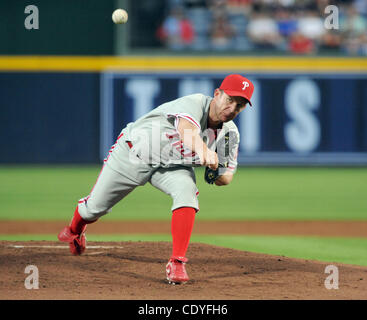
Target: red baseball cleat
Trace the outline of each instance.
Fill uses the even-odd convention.
[[[86,224],[81,233],[82,234],[75,234],[71,232],[70,226],[67,226],[63,229],[61,231],[58,235],[58,239],[63,242],[68,242],[69,244],[70,252],[74,255],[80,255],[85,251],[86,247],[86,239],[85,234],[86,228]]]
[[[185,268],[185,264],[188,260],[187,258],[183,257],[171,257],[166,266],[166,276],[169,283],[170,284],[182,284],[186,283],[189,279]]]

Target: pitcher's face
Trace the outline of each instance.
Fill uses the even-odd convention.
[[[234,119],[242,110],[244,110],[248,102],[245,98],[237,96],[231,96],[227,95],[223,90],[216,89],[214,93],[214,113],[218,120],[222,122],[227,122]]]

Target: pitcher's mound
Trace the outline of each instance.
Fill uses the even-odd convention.
[[[86,253],[81,256],[72,256],[69,252],[68,246],[60,242],[41,241],[17,242],[0,241],[0,299],[71,299],[170,300],[174,299],[187,300],[201,300],[294,299],[367,299],[367,268],[336,263],[303,260],[241,251],[197,243],[191,243],[187,255],[189,261],[186,266],[191,281],[183,285],[169,285],[165,279],[165,266],[171,252],[171,242],[88,242]],[[325,280],[330,275],[325,273],[325,267],[332,264],[337,267],[339,275],[338,289],[325,289]],[[30,265],[37,267],[39,279],[38,289],[25,289],[35,284],[32,279],[36,271],[34,267],[26,269]]]

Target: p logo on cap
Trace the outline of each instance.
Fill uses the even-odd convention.
[[[254,90],[254,86],[251,81],[244,77],[238,74],[233,74],[226,76],[219,88],[220,89],[230,96],[239,96],[243,97],[248,100],[250,105],[252,106],[251,99]]]
[[[241,89],[244,90],[248,87],[250,86],[248,82],[246,81],[243,82],[244,87]]]

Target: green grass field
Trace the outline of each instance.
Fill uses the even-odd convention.
[[[197,182],[199,190],[200,210],[199,219],[208,220],[367,220],[367,168],[329,168],[240,168],[231,185],[223,187],[208,185],[203,181],[203,169],[197,169]],[[95,182],[100,170],[100,166],[63,167],[59,166],[48,167],[0,166],[1,183],[0,188],[0,220],[10,219],[55,220],[69,220],[79,199],[88,195]],[[103,218],[107,220],[165,220],[170,219],[171,198],[148,184],[137,188],[126,198],[115,206],[112,212]]]
[[[232,185],[225,187],[208,186],[203,180],[203,169],[196,170],[199,191],[200,211],[197,219],[208,220],[367,220],[367,168],[239,168]],[[100,166],[0,166],[0,220],[30,220],[58,220],[69,221],[78,200],[89,193],[94,184],[100,170]],[[200,242],[249,251],[288,256],[298,258],[363,265],[367,267],[367,239],[276,236],[268,236],[192,235],[192,241]],[[108,220],[170,220],[171,198],[148,184],[144,187],[139,187],[125,199],[114,207],[113,211],[101,219]],[[170,235],[89,235],[87,239],[98,241],[123,241],[127,240],[138,241],[170,241]],[[56,240],[56,235],[0,235],[0,240]]]

